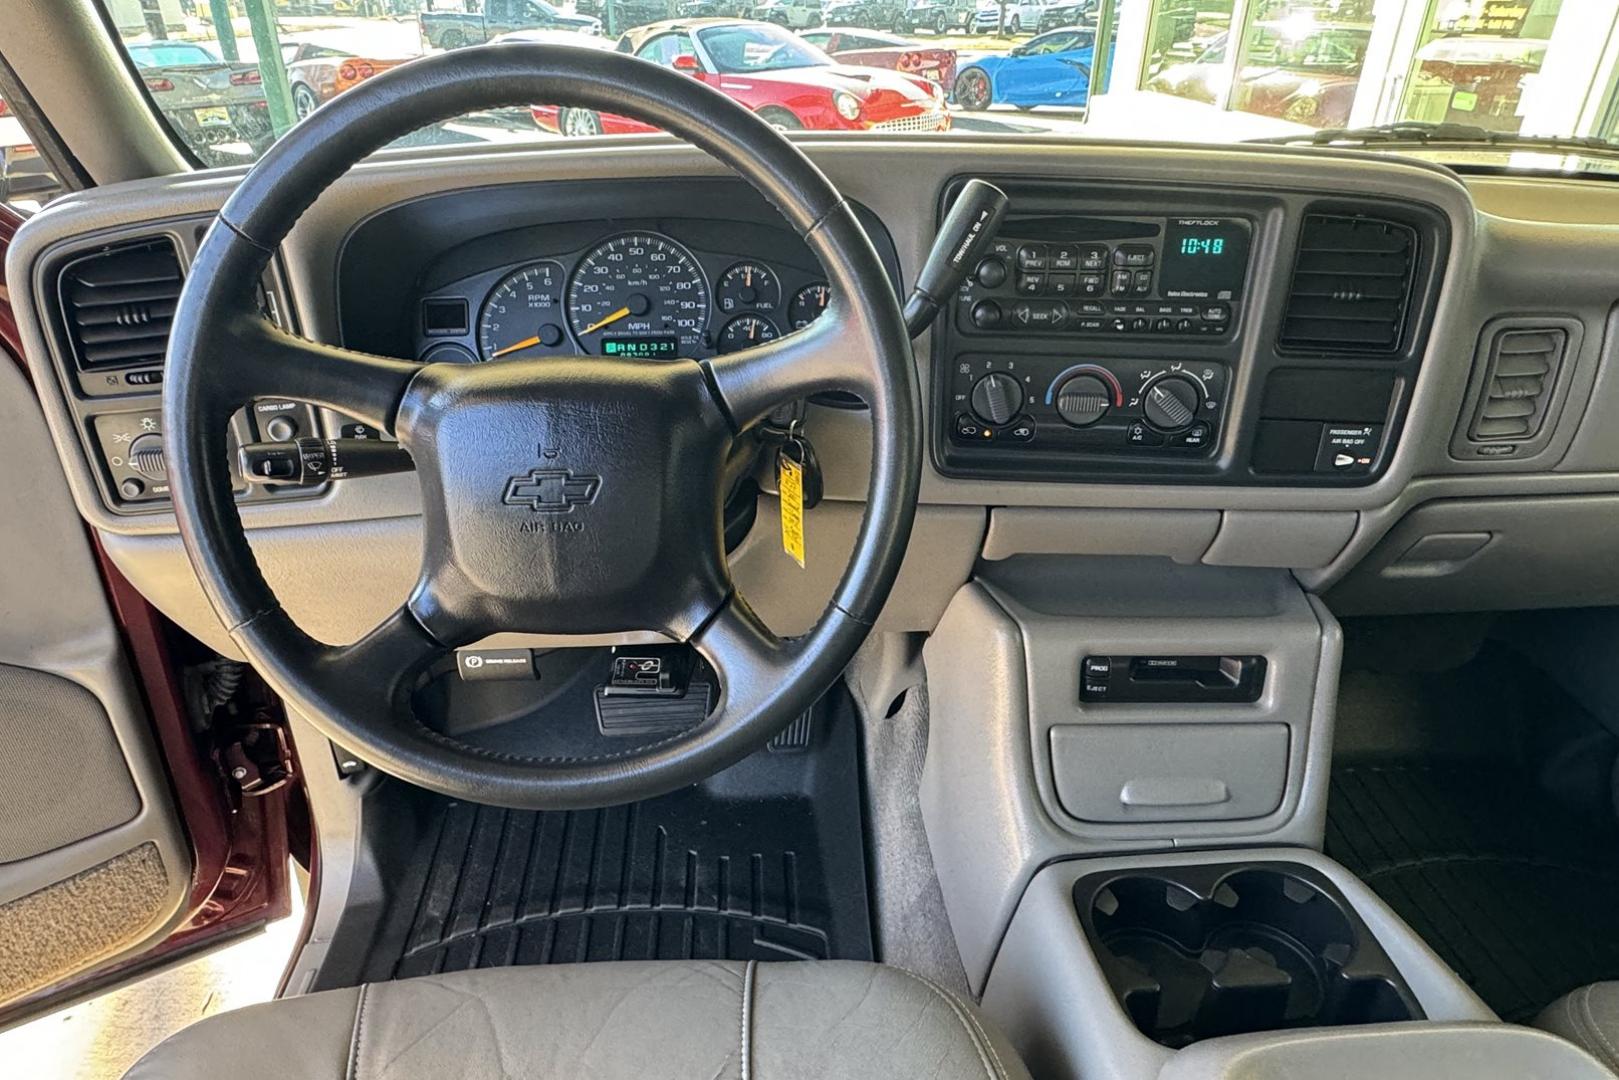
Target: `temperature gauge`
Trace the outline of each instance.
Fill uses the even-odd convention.
[[[818,282],[801,288],[793,297],[788,312],[789,323],[795,331],[803,329],[816,319],[826,308],[831,298],[831,288],[826,282]]]
[[[736,352],[777,338],[779,334],[777,327],[769,320],[756,315],[741,315],[727,323],[720,333],[716,349],[722,354]]]
[[[760,264],[745,262],[731,267],[721,278],[716,289],[716,298],[720,313],[727,315],[750,311],[771,312],[777,309],[782,299],[780,282],[772,271]]]

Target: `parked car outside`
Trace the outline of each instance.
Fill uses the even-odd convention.
[[[259,68],[250,61],[226,61],[198,43],[174,41],[128,42],[127,53],[138,69],[146,88],[163,114],[209,166],[250,160],[262,154],[275,139]],[[231,149],[235,144],[244,147],[239,153]]]
[[[824,8],[824,24],[828,26],[847,26],[891,30],[898,26],[903,8],[903,0],[831,0]]]
[[[19,198],[38,197],[41,202],[60,187],[59,182],[20,121],[12,112],[8,103],[0,97],[0,203]]]
[[[968,30],[971,26],[976,12],[976,0],[909,0],[899,17],[897,31],[902,33],[927,30],[941,36],[953,30]]]
[[[997,0],[977,0],[971,29],[977,33],[994,33],[1000,28],[1011,34],[1035,31],[1041,24],[1046,4],[1041,0],[1010,0],[1006,3],[1003,22],[1002,4]]]
[[[1043,34],[1006,52],[976,58],[956,77],[954,97],[957,104],[969,110],[982,110],[994,104],[1010,104],[1024,109],[1042,105],[1086,106],[1088,99],[1095,38],[1090,28],[1068,27]]]
[[[406,58],[359,57],[341,50],[309,42],[282,44],[283,63],[287,70],[294,111],[298,119],[302,119],[328,100],[381,72],[406,62]]]
[[[767,22],[792,29],[800,29],[822,25],[824,21],[823,0],[763,0],[751,7],[744,17]]]
[[[1318,127],[1340,127],[1347,124],[1371,32],[1367,26],[1322,24],[1304,38],[1283,42],[1273,30],[1260,23],[1233,91],[1232,102],[1234,109]],[[1168,66],[1147,81],[1146,89],[1213,104],[1224,76],[1228,34],[1213,38],[1194,61]]]
[[[600,34],[603,26],[598,18],[562,12],[545,0],[488,0],[481,12],[448,12],[424,11],[418,17],[419,33],[429,47],[447,50],[487,42],[502,34],[524,29],[561,29]]]
[[[678,15],[683,18],[720,17],[741,18],[746,16],[753,5],[750,0],[683,0],[677,6]]]
[[[804,32],[800,36],[841,63],[892,70],[928,79],[947,91],[954,87],[958,58],[956,49],[923,45],[896,34],[876,31],[822,28]]]
[[[575,0],[574,8],[575,14],[595,17],[610,33],[619,34],[635,27],[669,19],[677,14],[676,0],[613,0],[610,14],[604,0]],[[609,27],[609,13],[612,17]]]
[[[1079,25],[1094,26],[1096,21],[1097,0],[1055,0],[1042,8],[1036,30],[1042,33],[1050,29]]]
[[[733,98],[779,128],[853,131],[870,130],[915,132],[948,130],[952,124],[942,88],[923,77],[837,64],[824,52],[781,27],[755,20],[675,20],[634,30],[621,38],[616,49],[687,73]],[[578,109],[537,106],[531,111],[541,129],[572,135],[645,133],[656,129],[629,118]]]

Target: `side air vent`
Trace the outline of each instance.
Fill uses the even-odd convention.
[[[1483,391],[1469,433],[1471,439],[1478,442],[1531,439],[1539,432],[1545,420],[1553,389],[1567,349],[1568,337],[1566,330],[1553,328],[1515,328],[1497,330],[1489,344]]]
[[[164,237],[105,248],[72,261],[61,271],[58,284],[59,303],[75,362],[81,370],[160,364],[163,360],[183,279],[176,244]]]
[[[1304,219],[1280,339],[1284,348],[1371,354],[1396,352],[1400,347],[1410,300],[1418,248],[1415,230],[1399,223],[1355,216],[1311,214]]]

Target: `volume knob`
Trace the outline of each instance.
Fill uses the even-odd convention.
[[[1056,396],[1057,411],[1066,422],[1077,427],[1086,427],[1099,421],[1107,412],[1112,402],[1110,390],[1100,377],[1088,374],[1079,374],[1065,381],[1058,389]]]
[[[1016,416],[1023,404],[1024,395],[1022,386],[1015,378],[1005,373],[993,372],[979,379],[972,389],[970,404],[973,412],[978,419],[988,424],[998,426],[1006,423]]]

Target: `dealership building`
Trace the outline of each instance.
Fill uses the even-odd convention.
[[[1103,129],[1117,115],[1122,133],[1141,135],[1142,117],[1162,115],[1166,136],[1225,140],[1404,121],[1466,124],[1502,133],[1619,136],[1615,88],[1619,51],[1619,0],[1107,0],[1096,16],[1103,45],[1093,84],[1092,124]]]

